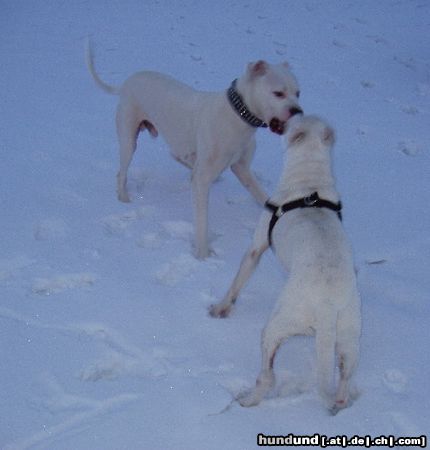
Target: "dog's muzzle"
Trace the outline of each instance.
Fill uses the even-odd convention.
[[[294,116],[295,115],[299,114],[303,114],[303,110],[301,108],[297,107],[293,107],[291,108],[290,108],[289,112],[290,114],[290,118]]]
[[[270,130],[275,133],[280,135],[284,134],[285,130],[287,121],[296,115],[299,114],[303,114],[303,110],[301,108],[294,106],[289,109],[289,116],[287,120],[286,121],[282,121],[276,117],[271,119],[269,123]]]

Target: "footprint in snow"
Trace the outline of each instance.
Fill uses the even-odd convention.
[[[137,246],[138,246],[145,249],[155,250],[159,249],[163,247],[165,241],[162,238],[159,233],[151,232],[149,232],[144,234],[142,238],[137,241]]]
[[[403,104],[393,97],[390,97],[385,99],[386,102],[391,104],[398,108],[399,110],[405,114],[412,115],[416,115],[420,113],[420,111],[416,106],[412,105],[407,105]]]
[[[194,232],[194,228],[192,223],[184,221],[166,221],[162,223],[162,226],[165,231],[171,238],[176,239],[182,240],[189,241],[191,240]]]
[[[181,254],[165,264],[154,273],[155,279],[162,284],[171,287],[175,286],[184,280],[191,278],[195,272],[199,264],[199,263],[191,254]]]
[[[45,219],[36,224],[33,229],[33,235],[34,239],[39,241],[54,240],[64,239],[68,235],[69,229],[66,223],[63,219],[49,218],[50,219]]]
[[[195,62],[203,62],[203,57],[199,55],[195,54],[191,54],[193,55],[190,55],[191,60]]]
[[[360,83],[362,87],[368,89],[373,88],[375,87],[375,83],[371,81],[367,80],[362,80]]]
[[[57,294],[69,289],[83,288],[93,285],[96,279],[95,275],[88,273],[73,273],[71,274],[65,274],[53,277],[48,279],[44,278],[36,278],[33,283],[32,292],[40,295],[44,295],[48,296],[53,294]]]
[[[341,41],[337,39],[333,39],[332,41],[332,45],[335,47],[340,48],[346,48],[349,46],[346,43]]]
[[[416,156],[420,153],[421,149],[419,145],[413,140],[408,140],[410,141],[402,141],[398,143],[398,150],[404,154],[408,156]]]
[[[157,377],[165,375],[170,369],[170,365],[167,352],[163,347],[156,347],[143,350],[131,342],[119,332],[103,324],[92,323],[75,326],[77,332],[83,333],[90,338],[102,345],[103,351],[103,356],[81,371],[80,376],[81,380],[94,382],[102,380],[108,380],[115,379],[121,376],[135,376],[142,377],[146,376]]]
[[[147,249],[152,249],[152,250],[161,248],[166,242],[166,238],[191,242],[193,237],[194,229],[193,225],[189,222],[183,221],[166,221],[161,223],[161,232],[149,232],[144,234],[142,238],[137,241],[137,246]]]
[[[127,233],[127,229],[134,223],[145,216],[147,212],[145,208],[143,207],[134,210],[128,211],[124,213],[120,214],[114,214],[103,217],[100,222],[104,229],[105,233],[111,236],[123,236]]]
[[[96,382],[104,380],[113,380],[123,376],[150,377],[158,377],[165,376],[169,371],[169,363],[153,355],[148,352],[144,355],[127,355],[117,351],[111,350],[105,353],[101,358],[97,360],[81,371],[80,375],[80,379],[87,382],[89,381]]]
[[[157,270],[153,274],[154,278],[160,283],[166,286],[172,287],[177,285],[183,281],[189,280],[193,278],[199,268],[204,267],[204,269],[212,271],[219,270],[219,268],[223,263],[222,261],[214,258],[210,258],[205,261],[199,261],[193,256],[187,252],[173,258],[164,264]]]
[[[19,275],[20,271],[36,263],[36,261],[26,256],[17,256],[10,259],[4,259],[0,260],[0,282],[8,280],[18,275]]]
[[[67,391],[56,379],[48,375],[45,382],[45,389],[47,392],[43,398],[33,400],[37,408],[41,406],[51,412],[53,417],[52,425],[44,426],[40,431],[36,431],[29,435],[7,444],[4,448],[9,450],[16,449],[24,449],[37,447],[44,448],[54,448],[55,444],[51,442],[52,440],[62,441],[65,437],[70,436],[71,430],[79,430],[86,426],[89,422],[93,422],[101,416],[110,414],[117,409],[130,402],[138,400],[139,396],[133,393],[123,393],[102,399],[98,399],[87,397]]]
[[[286,44],[281,42],[273,41],[273,45],[275,46],[275,51],[277,55],[284,56],[287,52],[287,46]]]
[[[418,108],[412,105],[404,105],[400,107],[400,110],[404,113],[410,115],[415,115],[419,113],[419,112]]]
[[[367,25],[368,23],[367,21],[361,18],[355,17],[357,18],[353,18],[353,20],[357,23],[361,25]]]
[[[395,56],[393,58],[396,62],[410,70],[415,70],[416,68],[416,63],[414,59],[414,58],[411,57],[406,59]]]
[[[430,96],[430,84],[423,83],[419,83],[417,89],[419,95],[425,97]]]
[[[371,129],[370,127],[366,126],[361,126],[356,129],[356,133],[357,135],[362,137],[365,136],[370,133]]]
[[[386,370],[383,376],[383,382],[386,387],[393,392],[398,394],[403,393],[406,389],[408,381],[406,375],[401,371],[397,369],[390,369]]]
[[[394,412],[389,412],[389,416],[393,425],[395,428],[397,436],[422,436],[422,431],[423,431],[422,427],[417,426],[414,422],[411,421],[405,413],[401,412]]]
[[[371,40],[375,43],[377,44],[381,44],[388,45],[388,44],[387,40],[377,35],[367,35],[366,38]]]

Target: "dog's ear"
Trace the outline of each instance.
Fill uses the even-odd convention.
[[[305,139],[306,135],[305,131],[301,129],[298,129],[291,133],[291,134],[288,139],[288,141],[290,145],[299,143]]]
[[[327,145],[333,145],[335,141],[335,134],[334,130],[330,127],[325,127],[322,138],[324,143]]]
[[[265,60],[260,60],[254,63],[249,63],[247,68],[248,74],[252,77],[265,75],[267,72],[268,68],[268,64]]]

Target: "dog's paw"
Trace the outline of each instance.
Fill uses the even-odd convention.
[[[122,192],[118,192],[118,200],[124,203],[130,203],[131,201],[128,193],[127,192],[121,191]]]
[[[192,245],[193,249],[193,253],[197,260],[205,260],[208,258],[213,257],[217,258],[218,254],[209,243],[203,244],[205,245],[200,245],[196,242]],[[212,235],[209,240],[210,243],[213,240]]]
[[[262,396],[260,392],[259,393],[257,389],[252,389],[252,390],[241,393],[236,399],[241,406],[244,407],[251,407],[256,406],[261,402]]]
[[[226,305],[222,303],[218,303],[220,304],[211,305],[209,309],[209,315],[214,318],[227,318],[229,315],[231,311],[232,307],[231,305]]]
[[[199,248],[195,249],[194,254],[195,258],[198,260],[202,261],[206,259],[215,254],[209,247],[202,247],[204,248]]]
[[[337,400],[329,406],[329,413],[334,416],[335,415],[340,411],[350,406],[351,402],[351,401],[347,399],[345,400]]]

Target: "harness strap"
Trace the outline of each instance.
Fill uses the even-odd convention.
[[[272,246],[272,233],[273,229],[280,217],[282,217],[287,212],[299,208],[326,208],[336,212],[340,221],[342,221],[342,204],[340,201],[336,203],[320,198],[317,192],[313,192],[310,196],[298,199],[287,203],[283,205],[276,205],[268,201],[265,203],[265,207],[273,213],[270,222],[268,232],[268,238],[270,246]]]

